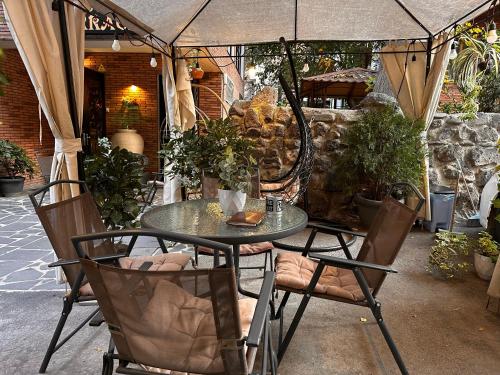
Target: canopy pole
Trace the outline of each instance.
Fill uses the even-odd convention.
[[[432,52],[432,45],[433,37],[430,35],[427,41],[426,56],[426,65],[425,78],[427,82],[427,80],[429,73],[431,64]]]
[[[78,122],[78,114],[75,93],[69,43],[67,25],[65,8],[63,0],[53,0],[52,7],[53,10],[58,12],[58,18],[59,20],[61,37],[63,52],[65,75],[69,109],[74,135],[76,139],[81,138],[80,128]],[[80,150],[77,154],[78,175],[80,180],[84,179],[83,155]]]
[[[300,100],[300,96],[298,82],[295,66],[292,54],[288,44],[284,37],[281,37],[279,41],[282,43],[285,49],[289,62],[292,75],[293,82],[295,91],[295,96],[299,102]]]

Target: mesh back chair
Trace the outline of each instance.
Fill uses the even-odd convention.
[[[366,236],[355,261],[343,239],[343,233],[360,236],[360,234],[320,225],[313,225],[311,235],[302,254],[292,253],[280,253],[276,260],[276,288],[286,292],[275,316],[280,319],[280,343],[278,359],[282,359],[311,297],[323,298],[370,308],[402,373],[407,374],[408,372],[382,317],[380,302],[375,299],[387,274],[395,271],[390,267],[393,263],[424,202],[422,195],[412,184],[396,184],[393,188],[399,186],[411,187],[419,198],[419,203],[414,210],[390,197],[385,198]],[[333,257],[320,254],[308,254],[310,246],[317,232],[325,232],[336,236],[341,244],[347,259]],[[282,339],[283,311],[291,293],[305,294],[283,341]]]
[[[116,348],[112,347],[104,356],[103,374],[111,374],[113,370],[113,359],[119,359],[116,373],[133,374],[156,374],[160,372],[174,371],[198,374],[252,374],[257,349],[262,342],[264,351],[261,374],[267,374],[268,359],[272,375],[276,373],[277,360],[272,348],[270,330],[270,303],[275,273],[267,271],[258,300],[252,298],[238,299],[238,295],[231,246],[191,236],[148,230],[129,230],[119,234],[125,236],[151,236],[163,240],[209,247],[224,252],[225,265],[218,268],[159,272],[149,272],[145,263],[139,270],[128,270],[101,264],[97,261],[89,259],[84,250],[85,244],[104,241],[117,234],[112,232],[74,237],[73,242],[78,253],[85,273],[93,289]]]
[[[64,326],[74,304],[83,301],[95,300],[92,288],[84,277],[71,240],[72,236],[106,231],[95,202],[85,183],[81,181],[61,180],[49,184],[32,193],[29,196],[58,260],[48,267],[62,267],[65,278],[72,288],[72,292],[66,295],[63,300],[63,310],[39,371],[41,373],[45,372],[52,355],[88,322],[95,318],[90,324],[99,325],[102,321],[99,317],[99,308],[94,311],[66,337],[59,341]],[[131,249],[125,245],[117,246],[111,241],[107,241],[94,246],[87,244],[85,251],[90,257],[100,257],[113,260],[120,258],[117,262],[123,268],[139,268],[144,261],[150,261],[154,263],[156,269],[181,269],[189,262],[190,256],[183,254],[167,254],[167,249],[163,242],[159,244],[164,254],[156,256],[147,256],[128,258]],[[78,196],[59,202],[51,204],[43,204],[51,187],[63,184],[76,184],[80,186],[82,193]]]
[[[245,257],[263,254],[264,256],[264,264],[260,266],[252,266],[240,267],[240,269],[257,269],[266,271],[268,264],[272,270],[272,252],[274,248],[273,244],[268,241],[251,244],[244,244],[240,245],[240,257]],[[217,189],[219,181],[217,178],[209,177],[202,175],[202,198],[206,199],[209,198],[216,198],[218,193]],[[252,176],[251,183],[251,191],[248,197],[253,198],[260,199],[260,176],[257,169],[257,173]],[[198,263],[199,254],[212,256],[215,254],[213,249],[201,246],[202,247],[195,246],[195,261]]]

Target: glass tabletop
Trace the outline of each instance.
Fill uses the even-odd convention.
[[[219,210],[218,199],[199,199],[180,202],[157,207],[145,213],[140,220],[143,227],[163,230],[178,233],[193,235],[208,239],[216,240],[230,244],[240,244],[274,240],[286,237],[304,229],[308,221],[307,214],[300,208],[287,204],[283,204],[283,210],[281,214],[267,214],[261,223],[254,227],[247,227],[235,226],[227,224],[228,216],[223,216]],[[253,199],[248,198],[244,210],[249,211],[265,212],[265,200]]]

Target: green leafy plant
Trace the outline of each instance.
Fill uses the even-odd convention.
[[[239,127],[231,123],[230,119],[209,120],[200,125],[197,131],[193,129],[183,133],[175,131],[172,139],[159,154],[165,158],[166,172],[169,177],[180,176],[182,185],[189,188],[196,188],[200,187],[202,171],[206,174],[220,179],[220,187],[245,191],[249,190],[251,173],[254,171],[256,162],[252,155],[254,148],[253,142],[241,136]]]
[[[461,257],[469,255],[470,249],[470,242],[466,234],[446,231],[437,232],[435,243],[431,248],[426,269],[430,272],[436,272],[440,275],[448,279],[454,278],[458,275],[469,270],[470,263],[462,260]]]
[[[142,116],[138,102],[134,99],[132,99],[125,97],[122,101],[121,107],[119,113],[119,118],[122,129],[128,129],[139,124],[142,118]]]
[[[9,83],[9,81],[6,75],[0,70],[0,96],[4,95],[3,86]],[[0,63],[2,62],[4,54],[2,49],[0,47]]]
[[[6,172],[9,177],[26,176],[32,178],[35,172],[35,164],[29,157],[24,149],[16,144],[7,140],[0,140],[0,164]]]
[[[411,120],[398,112],[393,107],[387,106],[383,109],[366,111],[356,123],[347,130],[345,141],[346,149],[339,158],[337,165],[337,174],[339,183],[345,192],[349,194],[357,192],[370,199],[381,200],[393,183],[404,181],[418,185],[421,174],[421,163],[425,155],[421,140],[421,133],[424,127],[423,122]]]
[[[140,209],[137,198],[142,194],[141,178],[143,174],[144,160],[142,156],[118,147],[111,149],[111,144],[107,138],[101,138],[98,143],[98,153],[85,159],[85,171],[86,181],[99,209],[102,219],[108,228],[115,229],[129,227],[136,227],[138,223],[137,219]]]
[[[479,111],[482,112],[500,112],[500,77],[493,75],[489,75],[483,79],[481,85],[481,89],[478,97]]]
[[[493,239],[492,235],[485,231],[481,231],[477,240],[477,252],[482,255],[490,258],[493,263],[497,262],[499,255],[499,244],[495,241]]]

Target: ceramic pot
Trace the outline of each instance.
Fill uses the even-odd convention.
[[[131,152],[139,154],[142,154],[144,150],[144,141],[141,135],[139,135],[135,129],[120,129],[111,137],[112,146],[113,148],[117,146],[121,148],[126,149]]]
[[[202,79],[204,75],[204,71],[200,68],[193,68],[191,71],[191,75],[193,80],[198,80]]]
[[[218,189],[219,202],[225,216],[231,216],[239,212],[243,211],[245,205],[246,199],[246,193],[240,191],[226,190]]]
[[[360,194],[356,194],[354,198],[354,202],[355,202],[358,208],[358,212],[360,219],[361,223],[364,227],[368,229],[370,227],[373,220],[379,209],[382,204],[382,201],[373,200],[362,197]]]
[[[21,176],[10,177],[8,176],[0,177],[0,196],[6,196],[4,197],[10,196],[23,191],[24,184],[25,178]]]
[[[474,265],[477,275],[482,279],[487,281],[491,280],[495,266],[495,262],[494,264],[489,257],[480,254],[476,252],[474,254]]]

